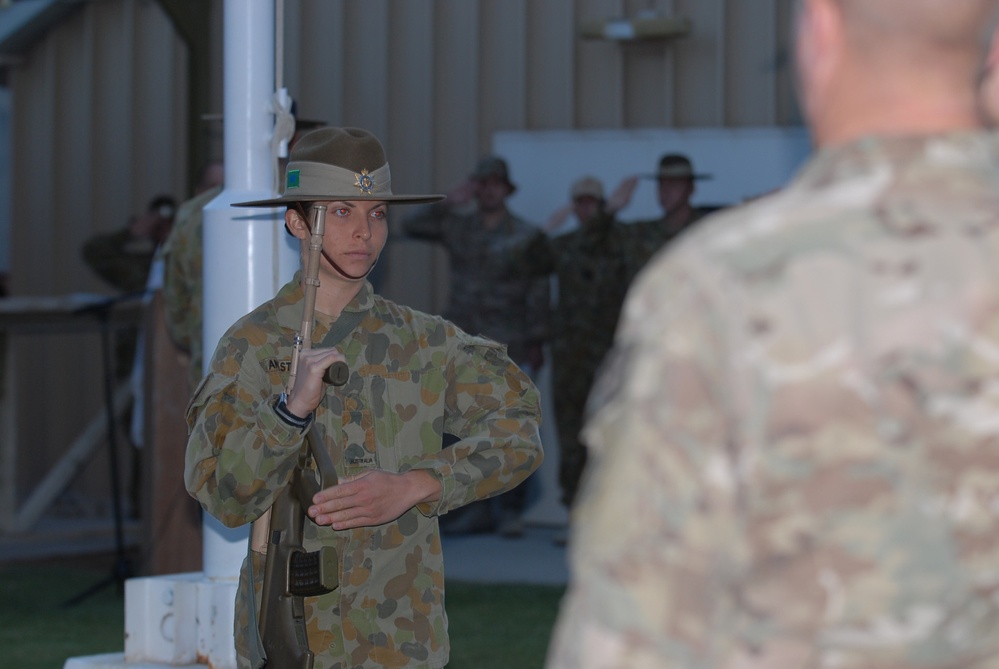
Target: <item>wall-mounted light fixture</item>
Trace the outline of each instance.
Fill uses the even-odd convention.
[[[578,27],[579,36],[585,39],[601,39],[617,41],[660,40],[686,36],[690,33],[691,25],[689,19],[678,17],[670,17],[649,13],[644,13],[632,18],[621,18],[582,22]]]

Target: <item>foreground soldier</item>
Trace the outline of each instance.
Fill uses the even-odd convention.
[[[999,138],[980,129],[975,90],[999,4],[996,0],[802,0],[797,39],[803,107],[820,150],[786,190],[703,221],[648,266],[628,296],[610,365],[597,384],[585,438],[593,447],[590,473],[574,515],[571,581],[547,665],[557,669],[858,668],[999,668]]]
[[[301,273],[272,299],[233,325],[219,343],[209,372],[193,398],[188,417],[191,433],[187,452],[186,485],[208,511],[229,527],[243,525],[263,515],[289,481],[310,424],[314,421],[335,463],[340,484],[316,494],[305,529],[305,550],[334,545],[340,561],[339,588],[328,594],[305,599],[308,639],[318,669],[361,667],[443,668],[449,655],[438,515],[515,487],[541,464],[537,389],[495,342],[466,334],[444,319],[416,312],[376,296],[366,278],[386,242],[388,204],[434,201],[440,196],[392,195],[388,165],[378,139],[363,130],[328,128],[307,133],[292,150],[282,197],[238,206],[287,206],[286,226],[307,251],[309,206],[320,201],[328,207],[316,298],[315,348],[301,351],[293,388],[284,396],[294,338],[303,318]],[[248,666],[254,651],[256,618],[250,610],[248,580],[252,578],[258,603],[265,558],[255,543],[242,570],[236,610],[236,643],[240,666]],[[350,379],[341,387],[324,385],[322,375],[335,361],[346,361]],[[444,432],[457,437],[457,442],[442,449]]]

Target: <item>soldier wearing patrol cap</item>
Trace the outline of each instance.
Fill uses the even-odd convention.
[[[396,194],[382,144],[369,132],[354,128],[323,128],[304,135],[291,151],[282,195],[235,206],[286,207],[286,229],[301,241],[303,258],[308,257],[314,203],[326,206],[315,300],[314,347],[301,349],[293,385],[286,390],[293,348],[303,320],[305,290],[301,271],[273,298],[236,322],[220,340],[208,372],[195,394],[188,411],[190,429],[185,476],[187,488],[213,516],[229,527],[247,524],[266,513],[293,473],[308,430],[315,432],[335,464],[339,484],[315,494],[304,530],[304,548],[334,547],[339,558],[339,587],[328,594],[304,598],[308,641],[317,669],[344,667],[442,668],[449,658],[439,517],[468,503],[507,491],[524,481],[541,463],[539,398],[535,386],[494,341],[467,334],[445,319],[416,311],[377,296],[367,278],[388,236],[388,205],[438,201],[443,196]],[[243,566],[236,604],[236,646],[241,668],[256,657],[256,619],[265,558],[254,544]],[[346,362],[350,375],[343,386],[325,385],[322,375],[335,362]],[[456,443],[442,447],[444,432],[456,436]]]
[[[587,459],[586,449],[580,437],[586,401],[597,371],[611,345],[620,309],[628,286],[625,255],[622,245],[622,230],[626,227],[613,221],[613,211],[605,200],[602,183],[593,176],[584,176],[573,182],[569,190],[570,202],[551,215],[547,229],[553,232],[571,213],[577,220],[579,226],[564,234],[531,238],[528,242],[511,246],[504,256],[511,274],[532,277],[556,276],[557,298],[552,321],[552,381],[554,413],[558,435],[561,500],[567,508],[572,508]],[[556,536],[556,543],[566,543],[565,532]]]

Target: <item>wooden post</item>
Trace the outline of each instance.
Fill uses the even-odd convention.
[[[145,330],[145,359],[144,400],[145,414],[142,476],[145,501],[143,519],[145,553],[148,557],[143,572],[151,576],[202,570],[202,523],[200,506],[186,491],[183,480],[184,462],[187,437],[185,414],[190,395],[187,372],[188,359],[174,344],[167,333],[161,292],[156,291],[147,311]]]

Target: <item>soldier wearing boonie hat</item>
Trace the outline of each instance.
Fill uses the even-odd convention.
[[[449,301],[443,315],[468,332],[481,334],[505,345],[511,358],[522,367],[536,373],[544,363],[543,347],[549,336],[550,285],[546,278],[533,278],[518,274],[502,274],[497,271],[496,259],[503,249],[543,235],[539,228],[516,215],[507,208],[506,201],[516,189],[506,160],[496,155],[486,155],[479,160],[466,179],[449,192],[447,201],[417,209],[402,221],[407,236],[439,244],[447,250],[450,263]],[[497,531],[506,538],[518,538],[524,531],[521,517],[526,505],[526,489],[520,488],[489,503],[473,505],[444,521],[444,532],[455,534]]]
[[[510,188],[509,195],[516,191],[516,185],[510,180],[507,162],[503,158],[493,155],[489,155],[480,159],[471,175],[471,179],[478,181],[484,181],[491,178],[498,180],[506,184]]]
[[[419,312],[377,296],[366,277],[388,237],[387,205],[440,201],[443,196],[395,194],[382,145],[370,132],[354,128],[323,128],[304,135],[291,151],[281,196],[234,206],[287,206],[285,222],[290,233],[301,240],[305,258],[316,203],[326,206],[318,286],[315,290],[314,347],[300,350],[293,387],[285,392],[295,341],[302,326],[305,295],[301,271],[270,300],[236,322],[220,340],[209,371],[190,403],[185,485],[206,510],[227,526],[240,526],[263,516],[289,480],[309,431],[331,455],[340,483],[317,494],[308,510],[303,543],[308,551],[329,545],[339,556],[339,587],[331,592],[304,600],[309,645],[317,666],[444,667],[449,657],[438,517],[454,509],[516,487],[541,464],[539,395],[534,385],[495,342],[467,334],[441,317]],[[253,544],[244,563],[236,603],[235,640],[241,667],[260,659],[256,604],[266,562],[260,546]],[[343,386],[324,385],[322,375],[333,362],[345,362],[351,373]],[[444,432],[457,437],[457,443],[443,447]]]

